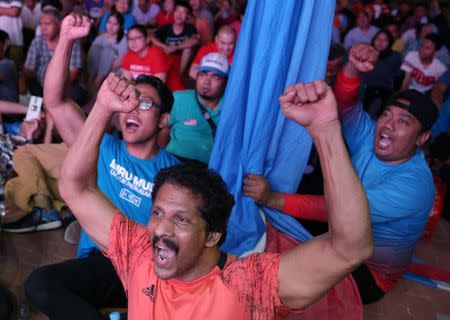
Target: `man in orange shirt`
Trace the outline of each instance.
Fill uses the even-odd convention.
[[[128,319],[207,319],[214,313],[214,319],[272,319],[281,315],[287,309],[296,310],[305,308],[316,301],[353,269],[372,254],[372,241],[367,200],[360,182],[352,166],[342,137],[335,99],[331,90],[323,81],[289,86],[279,100],[286,117],[307,128],[316,144],[324,172],[325,196],[330,212],[330,232],[296,247],[282,254],[256,254],[240,259],[222,253],[219,248],[226,235],[226,226],[234,201],[223,180],[215,173],[197,166],[179,165],[163,170],[157,175],[152,193],[153,202],[152,215],[147,227],[136,223],[127,218],[102,194],[97,185],[97,163],[101,138],[113,112],[132,112],[140,104],[138,91],[133,83],[115,74],[110,74],[98,92],[95,112],[91,112],[82,130],[71,147],[63,164],[59,183],[60,193],[86,231],[112,261],[128,295]]]
[[[229,26],[224,26],[219,29],[214,41],[200,48],[193,61],[190,68],[189,72],[189,76],[195,80],[197,75],[199,65],[203,57],[210,53],[220,53],[227,57],[229,63],[231,66],[234,55],[234,51],[236,43],[236,36],[235,32],[233,28]]]

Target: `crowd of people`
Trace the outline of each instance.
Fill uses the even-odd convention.
[[[275,209],[297,218],[316,237],[277,254],[266,253],[237,258],[220,251],[234,199],[219,174],[207,169],[223,104],[223,100],[246,7],[245,0],[112,0],[75,2],[55,0],[0,0],[0,183],[6,213],[1,225],[4,232],[21,233],[65,228],[64,240],[78,245],[77,258],[35,269],[23,283],[28,301],[51,319],[102,319],[101,307],[128,308],[129,319],[207,318],[213,309],[218,319],[269,319],[301,313],[347,276],[354,278],[363,304],[377,302],[395,285],[413,258],[415,246],[421,236],[435,201],[435,178],[450,183],[450,36],[450,6],[435,0],[424,3],[413,1],[336,1],[325,80],[288,86],[278,99],[284,116],[307,129],[314,141],[309,167],[314,179],[304,179],[297,195],[273,191],[267,178],[247,173],[242,186],[245,195],[264,207]],[[42,110],[30,116],[29,100],[43,96]],[[443,216],[450,221],[450,199],[448,190],[443,204]]]

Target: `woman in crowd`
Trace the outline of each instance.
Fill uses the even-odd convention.
[[[112,71],[116,71],[121,65],[123,57],[127,51],[128,48],[126,38],[124,35],[124,18],[122,14],[118,12],[113,12],[108,18],[106,24],[106,32],[96,37],[88,53],[88,70],[89,76],[88,81],[91,92],[96,92],[107,75]]]
[[[381,30],[376,34],[371,43],[374,48],[378,50],[379,54],[379,58],[373,70],[364,74],[363,75],[363,83],[365,86],[364,102],[363,103],[367,110],[373,117],[377,117],[381,108],[394,91],[397,80],[400,74],[400,68],[402,61],[401,55],[391,49],[394,40],[391,34],[385,30]]]

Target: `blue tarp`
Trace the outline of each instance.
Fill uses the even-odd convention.
[[[332,22],[335,0],[249,0],[245,17],[239,37],[231,72],[224,98],[224,103],[209,166],[219,172],[226,182],[236,201],[228,226],[227,240],[222,247],[223,251],[239,255],[252,249],[265,231],[265,227],[253,200],[242,195],[242,181],[245,173],[255,173],[267,177],[273,189],[284,192],[295,192],[303,173],[309,155],[312,142],[306,130],[298,125],[285,119],[279,107],[278,98],[287,86],[300,81],[305,82],[324,78],[331,35]],[[275,228],[303,242],[312,237],[295,219],[273,210],[265,210],[266,216]]]

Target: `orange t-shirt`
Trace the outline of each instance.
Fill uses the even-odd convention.
[[[208,54],[211,53],[217,53],[219,52],[217,46],[215,42],[211,42],[211,43],[201,47],[197,53],[192,63],[196,64],[200,64],[202,58]],[[227,57],[227,58],[230,65],[231,65],[233,60],[234,54],[232,54]]]
[[[131,72],[133,79],[136,79],[139,74],[154,75],[160,73],[167,73],[169,69],[170,65],[170,61],[169,57],[165,54],[163,50],[156,46],[153,45],[148,48],[146,56],[140,57],[137,53],[130,51],[126,53],[123,59],[122,66],[123,69]]]
[[[278,293],[278,269],[281,257],[279,254],[254,254],[242,259],[231,256],[222,255],[222,267],[216,266],[207,274],[191,282],[182,282],[175,279],[163,280],[158,278],[154,272],[152,247],[147,230],[141,225],[131,220],[120,213],[116,213],[112,223],[110,233],[109,250],[105,255],[111,259],[116,271],[122,282],[128,297],[128,319],[132,320],[143,319],[173,320],[180,319],[210,319],[221,320],[274,319],[286,314],[287,309],[282,306]]]

